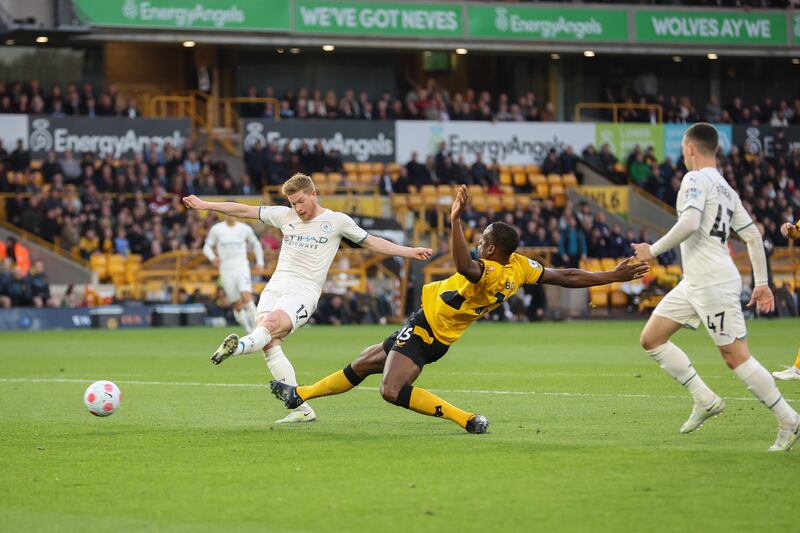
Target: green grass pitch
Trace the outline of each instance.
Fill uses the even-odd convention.
[[[111,331],[27,332],[0,334],[0,529],[7,531],[276,531],[293,532],[406,531],[742,531],[797,530],[794,508],[800,464],[800,448],[787,454],[766,454],[776,434],[776,420],[726,367],[705,332],[681,332],[674,340],[686,349],[708,384],[727,399],[728,411],[691,435],[677,434],[692,405],[686,392],[646,357],[637,342],[643,322],[570,322],[535,324],[476,324],[441,361],[426,368],[417,384],[435,390],[457,406],[489,416],[490,433],[471,436],[451,422],[422,416],[385,403],[377,392],[379,377],[373,376],[349,394],[312,401],[319,421],[290,427],[273,425],[285,411],[266,389],[267,372],[261,355],[232,359],[215,368],[207,359],[227,330],[194,328]],[[304,384],[343,367],[362,347],[382,340],[392,327],[309,327],[292,336],[284,346]],[[800,336],[800,320],[750,322],[751,349],[770,370],[792,362]],[[81,404],[84,387],[97,378],[115,381],[123,391],[122,409],[107,419],[93,418]],[[800,399],[800,381],[778,384],[788,399]]]

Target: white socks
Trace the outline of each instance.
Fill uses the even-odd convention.
[[[281,346],[279,345],[265,351],[264,356],[267,366],[274,379],[289,385],[297,386],[296,374],[293,367],[284,353]],[[307,412],[312,410],[306,403],[303,403],[294,410],[298,412]]]
[[[690,392],[696,404],[702,407],[708,407],[718,396],[707,386],[694,369],[688,357],[681,349],[670,341],[652,350],[647,350],[648,355]]]
[[[252,328],[251,324],[248,319],[247,312],[244,308],[239,310],[234,309],[233,314],[235,318],[237,323],[248,333],[252,332],[253,326]]]
[[[245,304],[243,310],[246,314],[247,320],[250,325],[249,329],[247,329],[248,333],[252,332],[256,326],[256,321],[257,309],[255,303],[251,300]]]
[[[782,426],[789,426],[796,421],[797,414],[786,401],[776,386],[773,378],[769,373],[752,355],[748,360],[734,369],[734,373],[743,381],[752,394],[766,405],[774,414]]]
[[[233,314],[237,323],[249,334],[253,332],[256,326],[256,307],[254,301],[244,303],[240,310],[233,309]]]
[[[231,355],[239,355],[251,353],[261,350],[265,346],[272,340],[272,336],[268,330],[262,326],[258,326],[250,334],[240,338],[240,340],[235,352]]]

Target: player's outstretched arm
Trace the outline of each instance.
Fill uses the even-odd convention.
[[[641,278],[649,271],[649,264],[636,261],[634,257],[629,257],[618,264],[614,271],[596,272],[591,272],[580,269],[544,269],[540,279],[538,283],[561,286],[568,288],[581,288],[607,284],[615,282],[623,282]]]
[[[759,311],[764,313],[768,313],[774,311],[774,297],[768,284],[768,272],[765,249],[762,236],[755,224],[751,222],[736,232],[743,239],[746,244],[753,271],[754,286],[751,298],[747,305],[750,306],[756,305]]]
[[[451,249],[457,272],[464,276],[470,283],[475,283],[480,280],[483,273],[483,268],[482,264],[472,259],[469,250],[463,231],[460,217],[469,199],[466,185],[462,185],[459,189],[451,209]]]
[[[687,208],[681,215],[675,225],[660,239],[651,245],[647,243],[633,243],[632,246],[634,250],[636,258],[642,261],[648,261],[669,250],[679,245],[700,228],[702,219],[702,212],[693,208]]]
[[[182,199],[185,206],[190,209],[209,210],[240,218],[246,218],[259,219],[259,207],[233,202],[210,202],[202,200],[193,194]]]
[[[366,239],[361,243],[362,248],[384,255],[401,257],[422,260],[429,259],[432,255],[432,251],[430,248],[418,247],[409,247],[398,245],[382,238],[371,235],[368,235]]]

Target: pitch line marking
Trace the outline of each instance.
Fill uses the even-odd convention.
[[[605,397],[651,399],[687,399],[687,395],[667,395],[616,393],[589,393],[558,391],[521,391],[499,390],[465,389],[437,389],[433,388],[428,390],[438,393],[525,396],[568,397],[582,397],[586,398]],[[225,388],[266,388],[266,384],[228,383],[181,382],[130,380],[118,380],[114,383],[125,385],[152,385],[175,386],[212,387]],[[49,378],[0,378],[0,383],[70,383],[89,384],[95,380],[89,379]],[[728,400],[743,401],[759,401],[753,397],[724,397]],[[354,390],[359,390],[375,392],[380,390],[376,387],[358,387]],[[784,398],[789,402],[796,402],[799,400]]]

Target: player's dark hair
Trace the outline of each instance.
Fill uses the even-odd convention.
[[[501,250],[505,255],[509,255],[516,251],[516,250],[519,245],[519,235],[517,231],[512,225],[502,222],[495,222],[490,225],[490,232],[491,244],[493,244]]]
[[[704,155],[715,155],[718,147],[719,141],[718,133],[715,127],[709,123],[701,122],[693,125],[686,131],[685,135],[686,139],[696,145]]]

